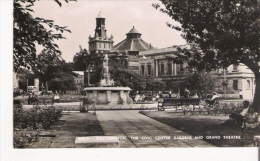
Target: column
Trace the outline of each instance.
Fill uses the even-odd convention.
[[[155,59],[155,76],[158,77],[158,61],[159,60]]]
[[[174,75],[177,75],[177,65],[178,64],[174,63]]]
[[[173,69],[173,63],[171,63],[171,74],[173,77],[173,71],[174,67]]]
[[[39,90],[39,80],[40,79],[36,78],[34,80],[34,87],[35,85],[38,93]]]

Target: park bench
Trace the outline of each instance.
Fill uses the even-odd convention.
[[[184,105],[186,106],[193,105],[193,109],[195,109],[195,105],[199,105],[200,101],[200,99],[198,98],[160,98],[158,101],[158,111],[164,111],[166,107],[167,108],[170,108],[175,107],[177,111],[178,107],[180,107],[183,111],[182,106]]]

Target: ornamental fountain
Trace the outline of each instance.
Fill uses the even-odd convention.
[[[84,92],[86,93],[86,97],[87,101],[92,103],[93,104],[101,105],[120,104],[130,104],[132,103],[132,99],[129,96],[129,92],[132,90],[128,87],[114,87],[114,83],[113,79],[110,79],[109,69],[108,62],[109,59],[107,54],[106,54],[103,61],[102,76],[102,78],[99,83],[98,87],[90,87],[84,88]]]

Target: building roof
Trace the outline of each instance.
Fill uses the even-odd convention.
[[[81,76],[84,76],[84,71],[72,71],[72,72],[77,74]]]
[[[127,35],[130,34],[140,34],[134,27],[133,25],[133,27],[127,34]]]
[[[148,43],[141,39],[141,33],[138,32],[134,27],[126,34],[127,36],[128,37],[124,40],[115,45],[112,51],[126,51],[124,50],[131,51],[143,51],[155,49],[152,45]]]
[[[141,55],[151,55],[162,54],[173,53],[178,51],[177,47],[179,47],[183,49],[185,48],[190,49],[190,45],[186,44],[188,45],[184,45],[174,46],[166,48],[154,49],[146,51],[142,51],[138,54]]]

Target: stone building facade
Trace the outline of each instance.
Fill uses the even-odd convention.
[[[70,90],[69,93],[72,94],[81,94],[83,93],[84,79],[84,72],[82,71],[71,71],[77,75],[77,76],[72,77],[74,78],[74,81],[77,89],[75,90]]]
[[[107,37],[107,31],[105,25],[105,18],[102,17],[100,12],[96,20],[96,27],[95,32],[93,37],[89,36],[89,54],[86,54],[86,66],[87,68],[85,72],[85,84],[90,85],[90,75],[95,72],[101,66],[104,59],[105,54],[107,54],[109,58],[109,64],[113,64],[117,63],[127,68],[136,72],[139,72],[139,61],[138,56],[140,51],[144,51],[154,49],[152,45],[142,40],[141,36],[142,34],[137,31],[134,26],[126,35],[126,39],[113,46],[114,41],[113,40],[113,36]]]
[[[89,75],[97,70],[102,64],[105,54],[107,54],[109,58],[109,64],[118,63],[129,69],[138,73],[144,77],[144,79],[151,79],[161,81],[165,83],[165,87],[172,82],[178,83],[182,82],[188,71],[186,70],[187,64],[177,64],[168,59],[167,56],[174,57],[177,50],[177,46],[174,46],[166,48],[157,49],[145,41],[141,37],[141,33],[134,27],[126,34],[126,38],[114,46],[113,36],[107,37],[107,31],[105,25],[105,19],[100,12],[96,20],[96,25],[95,32],[93,37],[89,36],[89,52],[86,56],[86,64],[87,68],[84,73],[85,77],[85,85],[89,83]],[[216,91],[220,96],[228,98],[240,98],[239,91],[241,90],[245,99],[252,99],[255,88],[255,81],[253,73],[244,64],[240,64],[237,66],[231,65],[224,71],[223,69],[219,69],[212,72],[217,79],[217,86]],[[223,80],[227,82],[227,86],[224,88],[222,84]],[[189,48],[189,45],[182,45],[181,48]],[[185,89],[178,88],[179,93]]]
[[[174,57],[177,51],[177,47],[173,47],[143,51],[139,52],[139,71],[141,75],[147,79],[151,79],[161,81],[165,83],[165,87],[172,82],[177,84],[183,80],[185,75],[191,71],[187,71],[187,64],[176,64],[166,58],[170,56]],[[210,72],[217,78],[216,86],[218,87],[215,90],[221,97],[226,98],[240,98],[240,94],[239,92],[241,89],[243,99],[249,99],[249,100],[253,99],[255,88],[255,81],[253,72],[246,66],[241,63],[237,66],[235,65],[231,65],[226,69],[218,69]],[[180,87],[177,91],[182,94],[183,89]],[[180,46],[178,47],[185,48],[190,48],[187,45]],[[222,83],[224,80],[228,84],[224,87]]]

